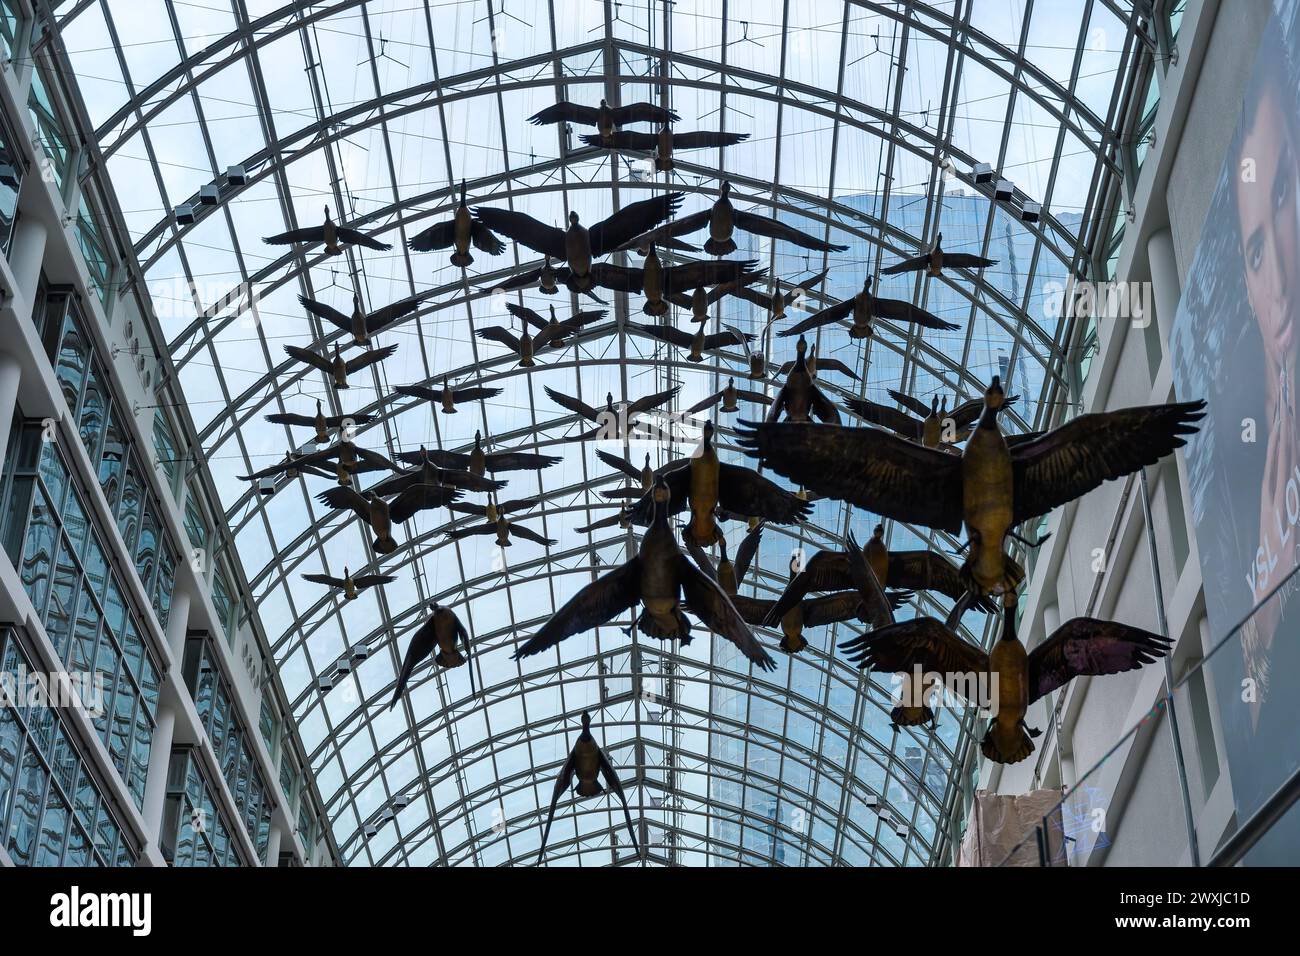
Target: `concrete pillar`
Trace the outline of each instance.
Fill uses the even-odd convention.
[[[20,217],[17,224],[9,259],[17,287],[15,291],[29,309],[34,302],[40,278],[48,234],[47,225],[35,216]],[[22,317],[30,320],[30,314]]]
[[[1172,237],[1169,227],[1165,227],[1151,234],[1148,240],[1147,247],[1153,294],[1155,301],[1156,320],[1162,346],[1166,348],[1170,339],[1181,296],[1181,287]]]
[[[10,439],[12,422],[17,408],[16,402],[18,390],[21,379],[21,366],[16,357],[0,351],[0,474],[3,474],[8,443]]]
[[[166,795],[167,783],[175,725],[175,709],[170,700],[165,699],[159,706],[151,749],[142,814],[150,839],[156,843],[159,838]]]

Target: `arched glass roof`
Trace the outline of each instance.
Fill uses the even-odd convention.
[[[1021,395],[1012,427],[1047,422],[1064,399],[1069,328],[1059,314],[1060,282],[1087,273],[1095,236],[1108,237],[1128,79],[1144,26],[1128,1],[991,0],[987,2],[391,0],[283,4],[250,0],[82,0],[57,7],[61,34],[166,339],[341,853],[356,864],[498,864],[533,860],[553,782],[586,708],[623,780],[650,863],[923,865],[942,858],[950,809],[961,788],[973,715],[945,708],[936,734],[890,729],[888,680],[866,679],[833,652],[846,627],[809,630],[810,648],[764,675],[714,636],[680,648],[624,632],[629,616],[518,664],[512,649],[582,585],[625,559],[631,538],[616,526],[584,534],[574,530],[615,512],[599,492],[624,485],[586,444],[563,441],[581,426],[542,391],[545,385],[597,405],[608,390],[628,400],[680,383],[674,410],[685,409],[746,368],[735,351],[696,364],[624,325],[642,319],[639,300],[610,293],[610,316],[528,371],[473,330],[511,323],[495,281],[539,259],[513,242],[501,258],[478,254],[466,276],[443,253],[410,253],[405,240],[451,212],[462,179],[471,199],[560,223],[572,208],[589,224],[628,203],[668,189],[686,192],[682,215],[707,206],[727,179],[735,202],[850,247],[828,255],[739,235],[740,248],[789,288],[825,267],[831,276],[812,301],[836,302],[943,230],[946,250],[980,252],[1000,261],[981,275],[887,277],[881,293],[915,301],[961,328],[922,335],[884,321],[865,343],[823,327],[818,351],[846,362],[859,377],[822,376],[834,396],[974,394],[997,372]],[[379,561],[356,519],[315,502],[325,479],[292,479],[267,498],[235,477],[274,463],[307,436],[264,421],[268,412],[313,412],[318,398],[334,413],[374,413],[357,441],[390,456],[425,445],[465,451],[480,429],[495,449],[540,449],[563,460],[546,471],[512,473],[506,497],[546,496],[525,522],[558,542],[547,547],[519,539],[505,556],[488,537],[447,540],[448,511],[423,513],[399,531],[399,550]],[[582,146],[578,129],[528,125],[525,118],[560,99],[595,102],[662,101],[683,116],[676,129],[720,129],[751,134],[736,147],[678,154],[674,173]],[[303,313],[300,293],[349,311],[354,291],[373,307],[427,290],[434,293],[414,315],[377,337],[399,351],[337,394],[318,373],[287,361],[283,345],[327,347],[343,335]],[[396,671],[411,631],[432,598],[454,606],[473,636],[474,697],[465,670],[418,670],[408,700],[389,713]],[[847,529],[866,539],[876,518],[823,500],[806,526],[769,528],[743,593],[779,594],[792,550],[837,547]],[[549,863],[631,862],[619,807],[604,800],[562,804],[550,839]],[[394,246],[323,259],[318,247],[268,247],[260,237],[320,221],[323,205]],[[445,380],[499,386],[502,395],[449,417],[393,392],[396,385]],[[398,579],[345,605],[300,576],[381,567]],[[758,307],[724,297],[711,320],[764,335]],[[943,536],[892,525],[890,546],[956,546]],[[973,174],[983,162],[1015,186],[1009,204]],[[320,684],[362,644],[371,654],[325,692]],[[529,290],[509,296],[535,308],[580,304]],[[761,338],[776,366],[794,354],[792,339]],[[662,445],[632,445],[631,460],[667,461]],[[200,186],[220,184],[218,204],[200,204]],[[186,202],[196,217],[182,225],[170,211]],[[1021,218],[1025,202],[1042,204],[1037,223]],[[723,457],[738,458],[724,417]],[[243,167],[246,185],[227,184],[229,166]],[[929,594],[919,604],[931,614],[947,610]]]

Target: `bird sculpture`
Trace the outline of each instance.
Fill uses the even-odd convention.
[[[599,107],[585,106],[566,101],[561,101],[529,117],[528,122],[534,125],[550,125],[565,123],[593,126],[597,127],[596,143],[587,142],[588,136],[582,139],[588,145],[598,145],[604,148],[616,148],[615,138],[621,126],[631,123],[644,123],[666,124],[678,121],[680,117],[672,110],[644,102],[620,106],[612,106],[602,97]]]
[[[316,414],[311,416],[294,413],[275,413],[266,416],[266,421],[276,424],[314,428],[317,443],[323,444],[329,441],[329,432],[334,431],[347,431],[352,427],[368,425],[374,418],[368,414],[343,414],[331,416],[324,415],[321,400],[316,401]]]
[[[733,413],[739,411],[738,402],[742,400],[766,406],[771,405],[773,401],[771,397],[759,392],[736,388],[734,377],[729,377],[727,386],[693,405],[687,409],[687,414],[692,415],[721,404],[719,411],[723,413]]]
[[[732,236],[735,230],[787,242],[802,248],[823,252],[845,252],[848,247],[819,239],[778,220],[735,209],[730,199],[731,183],[723,181],[719,197],[710,208],[675,220],[655,230],[640,241],[661,244],[664,239],[681,237],[705,228],[709,229],[709,237],[704,246],[705,253],[715,256],[727,256],[738,248]]]
[[[572,788],[579,800],[601,795],[604,791],[599,781],[603,778],[605,785],[618,796],[624,811],[633,847],[637,847],[636,833],[624,791],[610,762],[591,733],[591,717],[589,711],[582,714],[582,729],[557,778],[539,850],[538,864],[543,860],[555,811],[561,796]]]
[[[506,308],[515,317],[539,330],[533,338],[534,353],[547,348],[559,348],[563,346],[567,337],[576,333],[587,325],[603,320],[608,314],[608,310],[593,310],[577,312],[569,318],[561,321],[557,318],[553,304],[549,307],[550,315],[549,321],[545,319],[533,309],[514,303],[507,303]]]
[[[396,576],[389,574],[376,574],[353,576],[345,566],[343,578],[339,578],[325,574],[302,574],[303,579],[313,583],[321,584],[342,592],[344,601],[351,601],[356,599],[361,592],[371,587],[389,583],[396,580]]]
[[[968,253],[946,253],[942,248],[943,234],[939,233],[933,246],[926,252],[881,270],[882,275],[893,275],[917,271],[925,271],[930,277],[937,277],[941,275],[944,268],[963,268],[979,270],[998,264],[996,260]]]
[[[505,244],[486,226],[472,214],[467,204],[465,180],[460,183],[460,199],[452,218],[435,224],[423,230],[410,239],[408,246],[412,251],[423,252],[452,247],[454,251],[450,258],[451,265],[465,269],[475,261],[469,251],[470,246],[495,257],[505,251]]]
[[[823,271],[796,284],[791,284],[792,291],[788,294],[774,280],[771,292],[763,292],[748,286],[736,290],[735,295],[761,307],[767,313],[769,323],[786,318],[788,307],[795,306],[806,309],[803,304],[807,293],[813,291],[821,285],[829,274],[829,269]]]
[[[969,589],[979,594],[997,594],[1016,590],[1024,574],[1006,555],[1005,540],[1022,523],[1039,517],[1101,485],[1153,463],[1183,445],[1203,416],[1204,401],[1139,407],[1079,416],[1031,441],[1008,446],[996,421],[1006,399],[998,376],[985,392],[983,412],[960,456],[933,449],[874,428],[853,428],[770,421],[741,430],[739,445],[778,473],[828,497],[844,500],[878,514],[956,534],[966,525],[969,551],[960,571]]]
[[[802,336],[798,340],[796,358],[784,370],[786,378],[770,405],[766,420],[770,422],[780,421],[783,415],[789,422],[809,422],[814,417],[824,422],[838,424],[841,420],[837,406],[819,388],[808,368],[808,351],[806,338]]]
[[[590,147],[624,151],[653,152],[655,169],[661,172],[672,171],[675,167],[673,156],[676,151],[726,147],[740,143],[749,138],[750,134],[704,131],[674,133],[669,125],[664,124],[657,133],[616,130],[606,136],[601,134],[585,134],[580,137],[582,143]]]
[[[592,268],[593,281],[600,286],[614,291],[645,295],[642,313],[657,317],[667,314],[671,302],[690,309],[696,314],[696,291],[704,299],[703,310],[723,295],[764,278],[766,273],[758,268],[758,260],[695,260],[672,266],[663,266],[655,248],[652,244],[641,267],[601,263]],[[702,292],[703,287],[722,286],[714,291],[717,295]]]
[[[752,341],[755,336],[729,329],[714,334],[705,334],[704,326],[700,325],[694,333],[688,332],[671,325],[649,325],[629,322],[629,327],[649,337],[688,352],[686,361],[693,363],[700,363],[704,361],[704,353]]]
[[[454,414],[458,413],[457,404],[494,398],[502,393],[502,389],[489,387],[471,386],[452,387],[449,381],[445,381],[441,388],[418,385],[402,385],[395,388],[397,394],[426,401],[439,406],[444,414]]]
[[[324,206],[324,221],[322,225],[291,230],[268,237],[264,237],[263,241],[270,245],[289,245],[299,243],[307,244],[324,243],[326,256],[333,256],[341,254],[345,245],[358,245],[378,251],[386,251],[391,249],[391,245],[368,236],[355,229],[336,225],[331,218],[329,207]]]
[[[429,291],[402,299],[369,313],[362,309],[359,295],[353,294],[353,312],[348,316],[329,305],[302,295],[297,298],[306,311],[329,323],[338,329],[351,335],[351,344],[358,346],[367,346],[372,336],[391,326],[400,319],[412,314],[434,293]]]
[[[432,654],[435,665],[445,668],[459,667],[467,663],[470,650],[470,638],[469,633],[451,608],[440,605],[435,601],[429,607],[429,616],[413,635],[406,651],[396,683],[395,692],[389,707],[390,712],[405,694],[411,676],[416,666]],[[471,695],[475,695],[473,669],[471,665],[469,672]]]
[[[498,547],[510,547],[510,534],[547,546],[555,544],[555,540],[543,536],[525,526],[510,521],[507,516],[530,510],[545,500],[540,495],[529,498],[508,501],[497,504],[489,500],[485,506],[472,503],[457,503],[450,506],[451,511],[479,516],[485,519],[483,523],[452,529],[447,532],[447,537],[456,540],[475,535],[496,534]]]
[[[363,495],[350,486],[339,486],[317,495],[318,500],[337,510],[351,510],[366,524],[370,527],[374,534],[373,548],[376,553],[382,555],[390,554],[397,549],[397,544],[392,535],[392,525],[388,503],[371,489]]]
[[[963,639],[943,622],[929,616],[892,624],[841,645],[862,669],[888,673],[934,674],[971,703],[994,712],[980,746],[986,758],[1004,764],[1022,761],[1034,751],[1033,738],[1041,732],[1027,728],[1025,718],[1029,705],[1077,677],[1109,675],[1137,669],[1167,655],[1172,642],[1161,635],[1125,624],[1084,617],[1073,618],[1057,629],[1029,653],[1017,636],[1015,592],[1008,592],[1003,599],[1003,626],[1000,636],[989,653]],[[893,712],[900,726],[934,718],[923,699],[911,698]],[[981,700],[968,700],[972,696],[987,696]]]
[[[588,631],[641,604],[643,609],[636,623],[639,630],[649,636],[689,644],[692,627],[682,610],[682,595],[706,628],[736,645],[749,660],[762,670],[774,670],[775,662],[762,648],[723,591],[681,551],[669,522],[672,494],[666,481],[660,478],[648,496],[654,514],[636,555],[580,590],[538,632],[517,650],[516,660],[548,650],[570,636]]]
[[[923,550],[890,551],[884,541],[884,525],[877,525],[865,549],[867,563],[882,587],[910,591],[933,590],[955,601],[966,595],[967,591],[958,567],[940,553]],[[843,552],[821,550],[812,556],[792,579],[774,606],[773,620],[779,620],[784,613],[803,600],[811,592],[835,592],[859,586],[854,576],[854,557],[848,548]],[[971,606],[989,613],[997,612],[997,605],[985,596],[972,601]]]
[[[334,346],[332,359],[322,356],[308,349],[297,346],[284,346],[285,352],[296,361],[306,364],[323,372],[330,377],[330,384],[336,391],[350,388],[348,376],[383,361],[395,353],[398,347],[396,344],[369,350],[351,359],[343,359],[337,342]]]
[[[599,410],[578,399],[547,386],[543,390],[556,404],[598,426],[573,437],[575,441],[596,438],[607,440],[621,439],[631,436],[638,417],[661,407],[670,402],[680,390],[680,386],[644,396],[636,401],[615,403],[611,392],[607,393],[605,409]]]
[[[941,319],[929,312],[902,300],[878,298],[872,293],[873,278],[867,277],[861,292],[832,306],[819,311],[788,329],[777,333],[781,337],[800,335],[823,326],[851,318],[852,322],[848,332],[851,339],[869,338],[873,330],[873,319],[879,317],[936,330],[958,330],[961,326]]]
[[[559,457],[512,451],[488,452],[483,450],[481,431],[476,431],[474,447],[468,454],[421,448],[418,452],[401,453],[397,457],[399,461],[409,464],[420,465],[427,459],[439,468],[469,472],[481,478],[487,472],[493,473],[526,470],[540,470],[551,466],[561,461]]]
[[[565,263],[569,269],[567,284],[571,291],[580,292],[590,289],[594,283],[592,272],[593,262],[670,216],[682,201],[682,193],[666,193],[628,205],[604,220],[588,228],[583,226],[576,210],[569,213],[567,230],[547,225],[524,213],[492,207],[479,207],[475,211],[480,220],[495,232],[513,240],[537,252]]]
[[[812,513],[812,504],[775,484],[749,468],[720,461],[714,443],[715,426],[707,421],[703,426],[701,446],[679,466],[662,473],[658,480],[666,484],[672,501],[658,508],[653,505],[653,495],[647,494],[632,508],[633,522],[639,525],[648,524],[654,513],[664,510],[674,513],[689,509],[690,519],[686,532],[695,544],[708,547],[723,536],[716,517],[719,507],[729,515],[761,518],[779,524],[796,524]],[[604,492],[605,497],[621,497],[621,492]]]

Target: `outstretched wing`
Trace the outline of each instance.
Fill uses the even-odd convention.
[[[1078,617],[1067,622],[1028,655],[1028,677],[1031,702],[1062,686],[1075,677],[1109,675],[1136,669],[1166,655],[1171,647],[1170,640],[1153,632],[1121,623],[1090,618]]]
[[[575,752],[571,751],[560,771],[555,784],[546,822],[544,826],[538,860],[539,866],[542,862],[556,808],[560,798],[572,785],[576,772],[576,763]]]
[[[1185,436],[1197,432],[1196,422],[1204,417],[1205,401],[1139,407],[1082,415],[1032,441],[1018,444],[1011,450],[1014,474],[1014,524],[1040,516],[1096,488],[1105,481],[1115,479],[1152,464],[1186,443]]]
[[[930,413],[931,409],[927,404],[919,399],[894,389],[887,389],[889,396],[898,403],[920,417],[925,419]],[[979,409],[983,408],[983,398],[978,400]],[[955,409],[952,415],[956,414]]]
[[[590,147],[650,151],[656,147],[658,139],[657,134],[631,131],[615,131],[611,136],[608,148],[599,134],[583,134],[579,138],[583,144]]]
[[[894,265],[881,270],[881,275],[893,275],[905,273],[911,271],[919,271],[928,268],[931,254],[927,252],[920,255],[906,259]]]
[[[967,253],[949,253],[945,251],[943,255],[943,267],[948,268],[962,268],[981,269],[997,264],[998,260]]]
[[[335,588],[345,588],[346,582],[342,579],[322,574],[302,574],[302,578],[307,581]],[[359,580],[355,583],[359,584]]]
[[[642,470],[637,468],[627,459],[602,450],[596,450],[597,458],[631,478],[640,481]]]
[[[848,658],[862,669],[896,673],[909,672],[919,665],[923,671],[941,674],[961,674],[984,673],[988,668],[988,656],[980,649],[965,641],[939,621],[931,617],[920,617],[883,627],[841,644],[841,648],[849,652]]]
[[[618,125],[641,122],[653,123],[661,125],[678,121],[680,117],[675,111],[645,102],[640,102],[613,108],[611,112],[613,122]]]
[[[813,505],[749,468],[735,464],[719,463],[718,502],[723,509],[734,514],[763,518],[781,524],[797,523],[807,518],[813,510]]]
[[[595,107],[584,106],[566,101],[561,101],[540,111],[529,118],[528,122],[534,125],[556,124],[563,122],[570,122],[585,125],[597,125],[600,111]]]
[[[685,150],[731,146],[744,141],[751,136],[747,133],[735,133],[704,131],[693,131],[695,132],[676,133],[672,135],[673,150]]]
[[[823,252],[845,252],[849,246],[826,242],[780,221],[748,212],[737,211],[733,214],[735,227],[748,233],[785,241],[803,248]]]
[[[565,394],[546,385],[543,390],[554,402],[567,410],[575,413],[587,420],[594,422],[599,422],[599,414],[595,408],[574,397]]]
[[[742,581],[759,547],[764,529],[764,522],[760,521],[752,530],[748,531],[737,551],[733,567],[737,583]]]
[[[291,345],[283,347],[287,355],[295,359],[327,373],[331,372],[331,361],[306,348]]]
[[[408,247],[413,251],[421,252],[447,248],[453,244],[455,237],[455,219],[449,219],[430,226],[418,233],[409,240]]]
[[[509,533],[513,536],[517,536],[522,538],[545,546],[554,545],[557,540],[547,538],[536,532],[526,526],[512,523],[509,528]]]
[[[379,251],[387,251],[392,248],[391,244],[383,242],[352,228],[346,227],[336,228],[336,237],[339,242],[357,245]]]
[[[959,330],[961,326],[941,319],[929,312],[903,300],[877,298],[874,303],[874,310],[878,315],[896,321],[916,324],[926,328],[945,330]]]
[[[486,470],[492,473],[525,470],[541,470],[559,462],[561,457],[521,452],[497,452],[486,455],[485,466]]]
[[[779,337],[789,337],[803,334],[816,328],[845,319],[851,314],[855,300],[851,297],[824,309],[797,323],[790,328],[777,333]]]
[[[480,220],[476,218],[471,223],[471,241],[475,248],[490,255],[499,255],[505,251],[505,244]]]
[[[394,354],[398,347],[396,343],[382,348],[369,350],[356,357],[349,360],[345,363],[346,371],[350,374],[361,370],[384,360]]]
[[[476,207],[474,212],[479,221],[494,233],[512,239],[533,250],[561,261],[567,260],[564,233],[561,229],[547,225],[524,213],[493,207]]]
[[[865,399],[849,398],[845,403],[853,412],[869,423],[883,427],[914,440],[920,440],[922,433],[922,423],[906,413],[882,404]]]
[[[678,555],[678,577],[686,601],[692,611],[708,629],[735,644],[748,659],[761,670],[770,671],[776,668],[775,662],[759,643],[726,594],[718,585],[684,555]]]
[[[582,588],[530,639],[517,650],[513,657],[518,659],[536,654],[558,644],[566,638],[601,625],[634,606],[638,602],[640,594],[640,558],[634,558]]]
[[[524,321],[539,330],[545,330],[548,326],[547,320],[534,310],[526,306],[512,302],[507,302],[506,307],[511,315]]]
[[[638,848],[638,843],[635,830],[626,797],[619,780],[603,749],[598,749],[598,766],[608,788],[616,793],[622,805],[634,849]]]
[[[630,322],[629,326],[645,335],[663,342],[683,348],[690,348],[694,337],[691,333],[673,326],[665,325],[652,325]]]
[[[658,408],[671,400],[680,390],[681,386],[677,385],[669,389],[656,393],[644,396],[628,405],[627,412],[629,417]]]
[[[621,245],[652,228],[673,214],[683,200],[683,193],[666,193],[630,204],[588,230],[592,257],[597,258],[614,251]]]
[[[306,311],[330,323],[340,330],[350,333],[352,329],[352,322],[349,317],[333,307],[300,294],[297,298]]]
[[[867,510],[899,520],[957,533],[963,521],[961,458],[875,429],[806,423],[768,422],[755,425],[742,421],[747,428],[738,432],[738,445],[780,474],[820,495],[847,501]]]
[[[479,338],[502,344],[518,355],[521,351],[520,340],[505,328],[498,326],[490,326],[476,331]]]
[[[353,488],[349,486],[338,485],[316,495],[317,500],[335,510],[350,510],[360,517],[363,521],[369,521],[369,502]]]

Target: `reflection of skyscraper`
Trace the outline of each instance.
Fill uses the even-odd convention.
[[[767,862],[818,865],[848,819],[868,833],[885,813],[895,820],[884,831],[924,845],[943,824],[942,807],[952,760],[941,747],[923,748],[912,737],[892,734],[885,712],[873,704],[861,708],[861,729],[878,741],[896,740],[905,748],[887,774],[881,766],[890,756],[858,752],[850,763],[841,736],[815,733],[811,749],[821,748],[821,766],[834,765],[842,773],[811,771],[793,754],[786,758],[757,731],[735,738],[719,731],[711,736],[712,775],[709,792],[717,815],[710,823],[718,865]],[[960,332],[924,332],[926,342],[983,382],[995,374],[1023,397],[1017,411],[1032,422],[1045,374],[1035,359],[1049,352],[1048,342],[1027,348],[1016,341],[1019,310],[1026,307],[1047,336],[1055,334],[1054,318],[1043,306],[1043,285],[1064,282],[1066,266],[1014,217],[998,209],[987,254],[999,262],[982,273],[977,288],[961,273],[940,281],[913,274],[883,278],[877,291],[882,296],[916,301],[938,316],[961,325]],[[846,721],[854,711],[851,689],[832,683],[833,704],[818,669],[796,666],[791,671],[789,703],[729,688],[714,688],[713,713],[751,728],[770,728],[774,734],[788,733],[793,713],[818,721],[797,699],[813,700]],[[832,267],[821,292],[840,301],[858,293],[868,275],[897,260],[893,252],[880,253],[874,242],[833,229],[830,240],[850,247],[826,259],[778,242],[772,268],[781,279],[795,281],[829,263]],[[937,228],[926,220],[926,197],[894,194],[889,200],[890,226],[914,237],[942,231],[945,250],[982,253],[991,205],[981,194],[946,194]],[[903,384],[903,356],[889,347],[870,347],[869,395],[880,401],[884,389]],[[860,372],[862,347],[834,328],[820,329],[822,348]],[[753,332],[763,332],[764,317],[735,299],[722,299],[723,320]],[[921,369],[909,369],[908,387],[920,396],[950,392],[955,372],[942,385]],[[882,195],[837,196],[836,202],[873,217],[880,213]],[[720,667],[748,670],[732,644],[714,638],[714,659]],[[767,266],[769,250],[749,235],[737,234],[737,258],[757,258]],[[876,518],[855,509],[850,526],[860,541],[870,537]],[[783,212],[778,218],[819,236],[824,227],[809,219]],[[792,340],[774,338],[769,357],[778,364],[790,357]],[[886,792],[888,806],[875,807],[856,795]],[[850,769],[858,779],[847,798],[842,795],[843,772]],[[765,546],[759,558],[774,570],[784,561]],[[859,850],[842,839],[837,851],[849,862]],[[929,859],[929,846],[918,845],[908,863]],[[1081,217],[1066,213],[1059,220],[1068,229],[1076,229]],[[827,637],[809,635],[816,645]],[[972,295],[982,306],[973,310]]]

